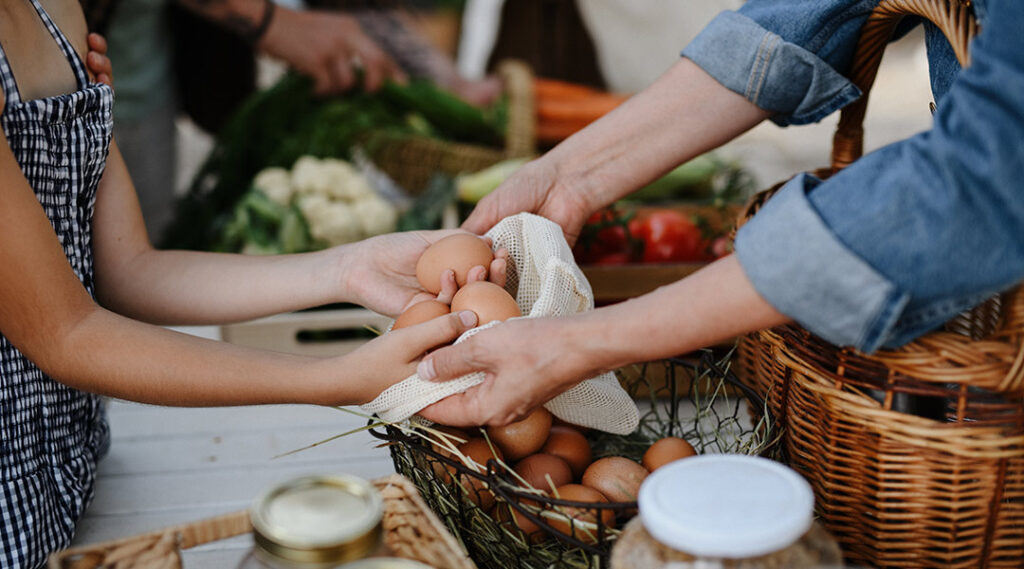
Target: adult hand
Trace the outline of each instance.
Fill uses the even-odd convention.
[[[88,52],[86,58],[86,65],[89,71],[93,76],[96,82],[103,83],[113,88],[113,78],[112,65],[110,60],[107,56],[107,43],[105,39],[102,35],[95,33],[90,33],[87,37]]]
[[[346,375],[353,370],[355,384],[346,386],[353,399],[361,404],[370,402],[391,385],[412,375],[416,370],[416,366],[423,354],[434,348],[451,342],[468,329],[476,325],[478,317],[471,311],[463,311],[434,319],[417,325],[391,331],[362,345],[356,350],[338,359],[345,367]]]
[[[338,261],[344,264],[343,273],[352,297],[344,300],[356,302],[380,313],[391,316],[398,315],[406,308],[418,302],[435,298],[449,304],[457,288],[453,271],[447,271],[442,277],[442,292],[436,297],[423,290],[416,277],[416,263],[426,248],[433,243],[443,238],[461,232],[457,230],[429,231],[400,232],[370,238],[356,243],[340,246],[337,250],[349,252]],[[501,286],[505,285],[508,253],[505,249],[499,249],[489,267],[477,266],[467,274],[470,281],[487,279]]]
[[[483,371],[486,375],[483,383],[424,408],[419,414],[429,420],[452,426],[503,425],[524,418],[530,411],[585,379],[601,371],[592,367],[595,360],[586,354],[585,346],[573,341],[567,325],[569,318],[558,318],[528,318],[512,320],[481,332],[456,345],[441,348],[429,354],[420,362],[417,371],[421,378],[437,381],[450,380],[475,371]]]
[[[298,11],[278,6],[265,35],[260,39],[259,47],[271,55],[287,62],[299,71],[312,77],[315,82],[315,91],[319,94],[341,93],[351,88],[357,83],[357,68],[362,70],[362,84],[364,89],[371,92],[377,90],[388,79],[404,80],[404,76],[399,68],[386,53],[367,36],[353,17],[340,13],[317,11]]]
[[[591,204],[586,191],[576,187],[572,181],[559,178],[557,170],[546,157],[525,164],[496,189],[480,201],[462,225],[463,229],[480,235],[506,217],[522,212],[536,213],[560,225],[570,246],[574,244],[585,221],[601,204]]]

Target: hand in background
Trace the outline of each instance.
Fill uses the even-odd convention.
[[[357,81],[357,68],[362,69],[362,85],[366,91],[376,91],[388,79],[404,80],[403,73],[387,54],[371,39],[366,35],[353,17],[340,13],[317,11],[298,11],[279,6],[276,10],[270,25],[258,46],[270,55],[283,60],[315,80],[315,91],[319,94],[332,94],[346,91],[355,86]]]
[[[471,311],[462,311],[458,313],[432,319],[417,325],[392,331],[361,346],[356,350],[338,359],[346,367],[339,373],[339,377],[352,374],[358,384],[346,386],[357,402],[366,403],[371,401],[387,388],[415,373],[417,364],[422,356],[431,349],[449,343],[477,323],[477,316]]]
[[[446,303],[450,302],[456,287],[453,273],[447,272],[447,282],[443,276],[441,294],[436,297],[424,291],[416,278],[416,264],[425,249],[434,242],[461,231],[455,230],[401,232],[374,237],[357,243],[340,246],[351,251],[351,255],[345,255],[343,261],[348,281],[348,289],[352,291],[353,298],[347,299],[389,316],[396,316],[406,308],[417,302],[436,298]],[[490,267],[477,267],[469,273],[469,281],[487,279],[501,286],[505,285],[507,262],[507,251],[500,249]]]
[[[106,84],[113,89],[113,74],[111,61],[107,56],[107,43],[105,39],[102,35],[94,33],[90,33],[87,38],[88,52],[86,58],[86,65],[88,70],[92,75],[96,82]]]
[[[457,76],[446,86],[454,93],[467,102],[479,107],[486,107],[492,104],[499,98],[503,91],[503,85],[500,79],[495,76],[490,76],[477,80],[472,80]]]
[[[544,217],[560,225],[570,246],[574,244],[585,221],[595,209],[589,203],[584,192],[574,190],[563,180],[559,180],[557,172],[544,157],[525,165],[497,188],[479,202],[462,226],[465,230],[480,234],[488,230],[504,218],[522,212],[530,212]]]

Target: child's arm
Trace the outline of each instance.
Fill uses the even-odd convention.
[[[183,405],[216,405],[269,403],[310,403],[335,405],[367,402],[389,385],[414,373],[415,361],[429,349],[453,339],[467,327],[456,314],[396,332],[370,342],[353,353],[340,357],[320,359],[265,352],[197,338],[131,320],[99,307],[74,275],[49,221],[16,162],[4,136],[0,141],[0,234],[0,332],[46,373],[75,388],[148,403]],[[132,218],[130,226],[142,223]]]
[[[151,324],[202,324],[230,322],[337,302],[353,302],[394,317],[412,302],[428,298],[415,279],[415,264],[424,248],[452,231],[410,232],[381,236],[315,253],[274,256],[249,256],[188,251],[161,251],[150,246],[129,175],[114,144],[99,188],[95,212],[93,239],[96,262],[97,298],[104,307]],[[505,270],[503,261],[496,261],[490,271],[493,279]]]

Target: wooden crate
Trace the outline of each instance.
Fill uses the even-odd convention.
[[[375,336],[377,332],[382,332],[391,324],[391,318],[363,308],[332,308],[334,309],[313,310],[277,315],[252,321],[222,326],[220,335],[224,341],[240,345],[300,355],[325,356],[341,355],[352,351]]]
[[[612,266],[585,265],[580,267],[593,290],[596,305],[619,301],[645,294],[665,285],[673,283],[702,268],[707,263],[681,263],[677,264],[639,264]]]

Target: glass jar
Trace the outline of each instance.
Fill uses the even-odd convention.
[[[268,488],[255,499],[250,509],[250,517],[253,528],[254,547],[239,565],[239,569],[320,569],[338,567],[346,563],[371,557],[387,557],[390,553],[383,544],[382,533],[383,502],[380,494],[369,481],[345,474],[300,476]]]
[[[813,520],[814,497],[810,485],[794,471],[783,465],[763,458],[741,455],[705,455],[680,460],[659,468],[645,479],[638,494],[639,515],[626,525],[611,553],[611,565],[617,569],[805,569],[842,566],[841,552],[835,539]]]

